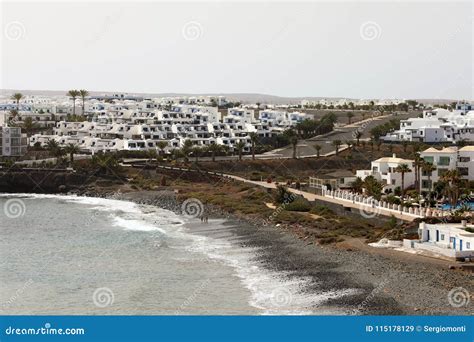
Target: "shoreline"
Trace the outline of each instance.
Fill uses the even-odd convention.
[[[461,315],[471,313],[472,303],[467,306],[459,308],[452,307],[448,301],[448,292],[454,287],[464,287],[471,292],[473,284],[469,274],[452,270],[411,258],[401,258],[368,252],[364,249],[350,248],[344,247],[344,243],[331,246],[308,243],[289,230],[271,225],[264,226],[212,207],[209,213],[210,219],[225,219],[224,226],[233,234],[238,236],[240,246],[258,248],[263,251],[256,257],[267,269],[293,277],[311,279],[304,291],[309,295],[323,291],[357,289],[359,292],[337,298],[328,298],[323,305],[313,308],[316,315],[318,311],[339,311],[343,314],[351,314],[374,315]],[[126,200],[139,204],[152,205],[175,212],[180,212],[181,203],[178,203],[175,192],[167,191],[134,191],[121,193],[101,192],[77,194],[81,196]]]

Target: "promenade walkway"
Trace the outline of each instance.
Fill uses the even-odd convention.
[[[372,198],[362,196],[358,194],[354,194],[347,191],[323,191],[322,195],[315,194],[310,192],[299,190],[292,188],[288,188],[288,191],[302,196],[309,201],[313,201],[317,200],[341,205],[345,207],[359,210],[360,214],[367,218],[374,218],[380,215],[389,217],[393,216],[398,219],[406,221],[413,221],[413,219],[431,216],[438,217],[448,216],[449,213],[434,209],[416,208],[408,208],[382,201],[378,201]],[[187,168],[157,165],[158,168],[173,170],[184,172],[198,172],[226,178],[257,186],[268,189],[276,189],[277,185],[273,182],[269,183],[264,181],[254,181],[239,176],[209,171],[205,171]]]

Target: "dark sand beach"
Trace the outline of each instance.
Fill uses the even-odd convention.
[[[198,223],[189,227],[193,233],[212,237],[218,239],[230,239],[244,247],[258,248],[257,258],[267,269],[284,274],[289,278],[301,278],[310,279],[301,290],[307,292],[310,296],[315,293],[337,291],[347,291],[347,295],[327,298],[322,305],[318,305],[314,312],[326,313],[326,310],[338,314],[392,315],[467,315],[472,313],[472,300],[468,305],[457,308],[451,305],[448,300],[448,293],[452,288],[463,287],[472,293],[474,286],[472,273],[448,269],[448,263],[434,260],[427,260],[423,257],[401,254],[385,255],[375,250],[357,249],[340,246],[324,246],[306,242],[298,237],[289,229],[270,224],[264,225],[238,218],[210,207],[210,218],[208,223]],[[133,192],[121,195],[123,199],[130,200],[143,204],[149,204],[180,212],[180,205],[171,193],[149,191],[145,192]],[[224,224],[214,225],[212,221],[225,219]]]

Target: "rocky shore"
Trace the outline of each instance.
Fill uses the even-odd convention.
[[[456,307],[450,304],[449,294],[452,289],[462,287],[472,294],[474,289],[472,275],[466,272],[450,270],[444,263],[428,262],[419,257],[407,257],[403,255],[399,257],[388,257],[383,255],[341,246],[322,246],[309,243],[297,237],[289,227],[265,225],[223,212],[219,208],[209,207],[208,211],[211,218],[225,218],[228,231],[239,238],[239,243],[244,247],[256,247],[261,251],[257,257],[268,269],[280,272],[290,277],[310,278],[311,281],[305,289],[309,294],[321,291],[341,290],[353,288],[358,289],[357,293],[327,300],[323,307],[315,308],[315,311],[329,309],[343,314],[402,315],[467,315],[472,313],[473,306],[472,300],[466,305]],[[102,193],[83,193],[82,195],[105,197],[133,201],[139,204],[151,205],[181,213],[182,205],[173,191],[147,191],[122,193],[118,192]]]

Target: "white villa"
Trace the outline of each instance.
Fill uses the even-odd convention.
[[[474,141],[474,108],[471,104],[463,103],[459,103],[453,111],[439,108],[431,110],[427,110],[423,112],[423,117],[419,118],[411,118],[400,121],[400,129],[390,133],[381,138],[386,141],[418,141],[430,143],[436,143],[447,142],[456,143],[460,141],[466,141],[470,142]]]
[[[467,221],[461,221],[463,222],[458,224],[448,223],[428,224],[424,222],[420,222],[418,233],[419,235],[419,240],[404,240],[403,245],[405,248],[425,251],[445,256],[454,259],[474,258],[474,233],[465,229],[474,230],[474,225],[465,223]]]
[[[363,180],[370,175],[374,176],[379,181],[383,182],[384,186],[384,190],[393,191],[397,187],[401,187],[402,183],[402,177],[401,173],[395,172],[395,169],[402,164],[407,164],[411,171],[412,172],[405,173],[404,178],[404,185],[405,189],[414,184],[415,176],[413,166],[414,161],[397,157],[394,153],[392,157],[384,157],[371,162],[371,170],[356,170],[356,177],[359,177]]]

